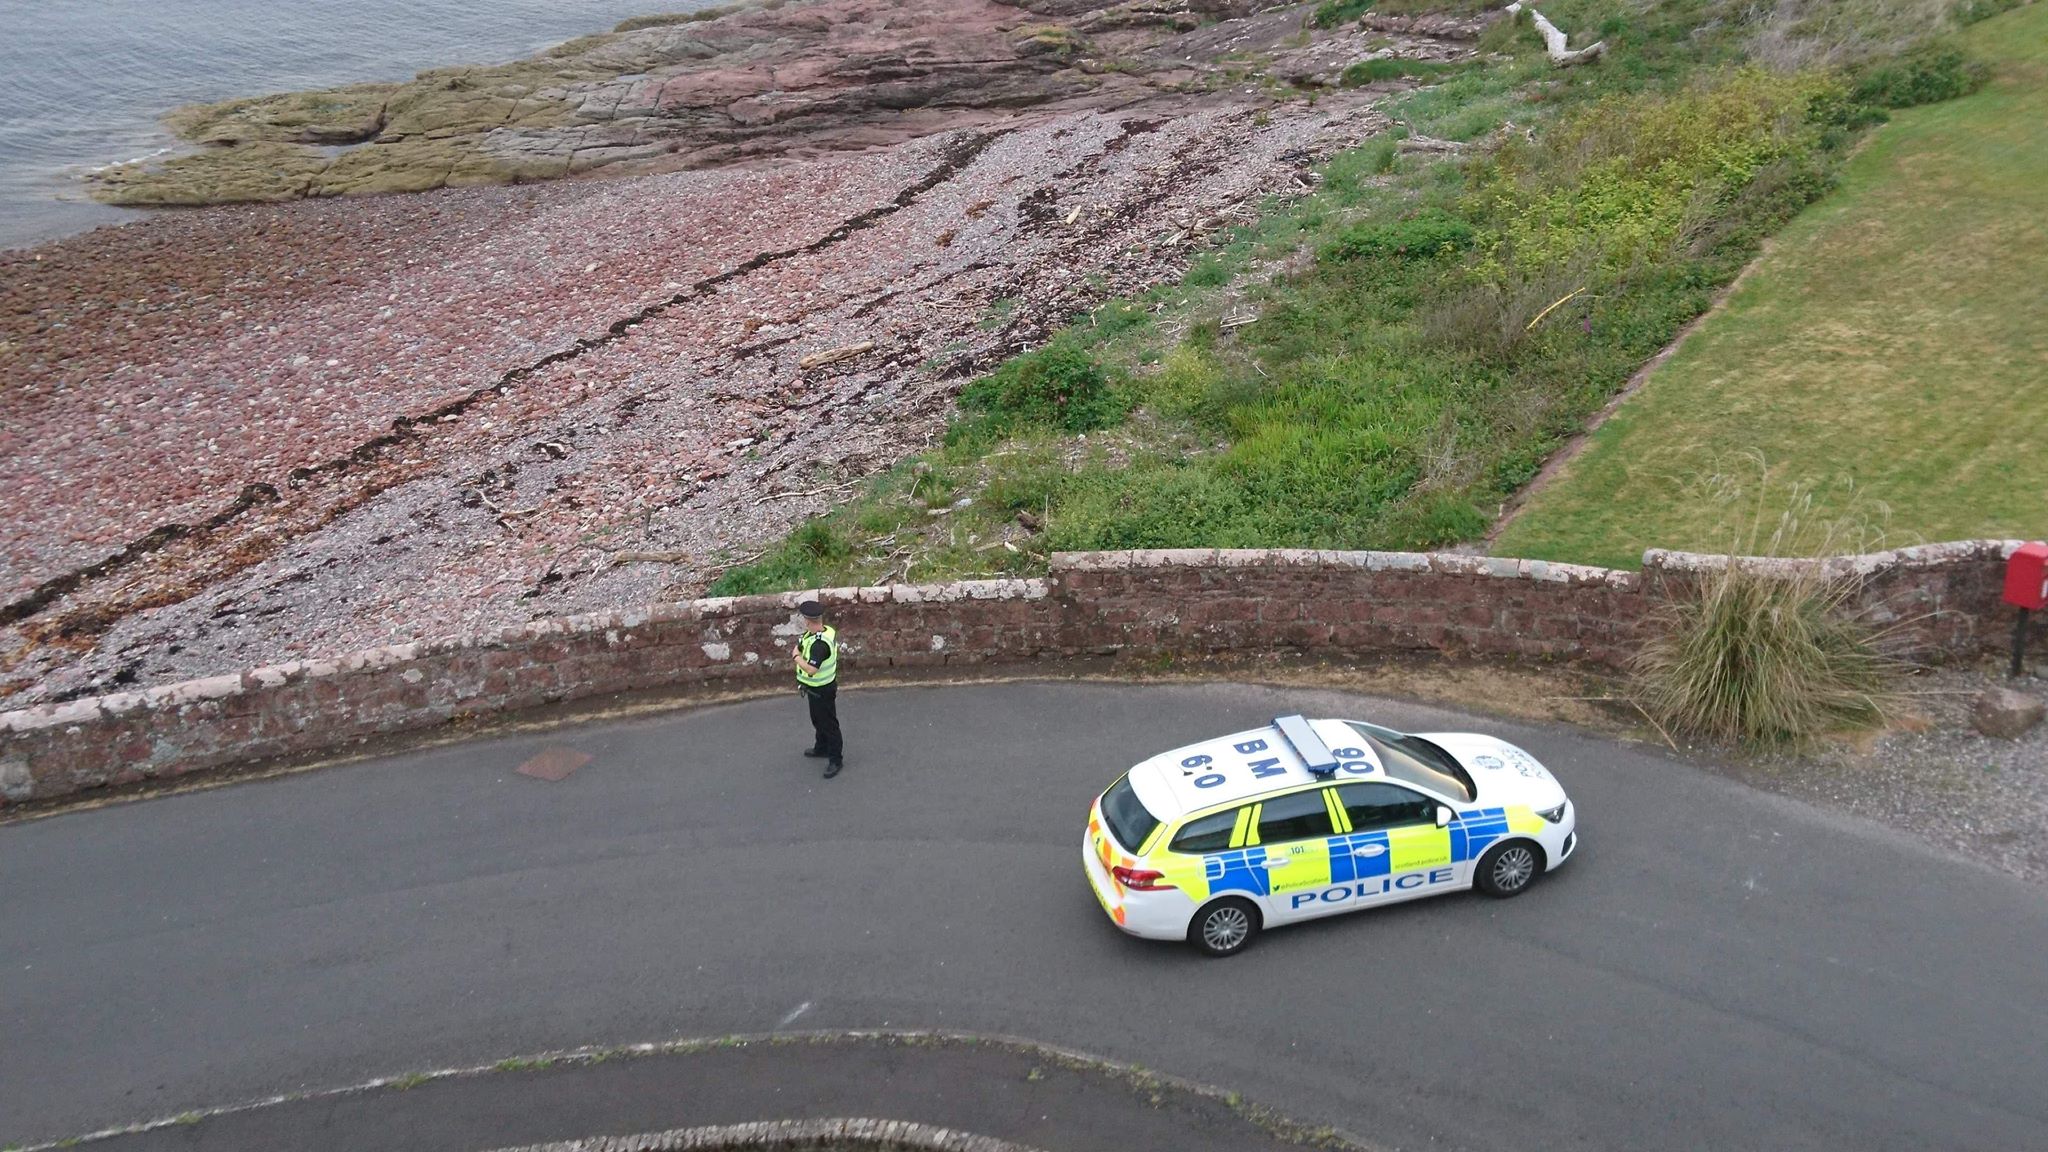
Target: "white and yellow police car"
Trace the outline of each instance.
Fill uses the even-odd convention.
[[[1279,717],[1272,725],[1166,752],[1140,763],[1098,797],[1091,809],[1082,857],[1089,881],[1108,916],[1126,933],[1152,939],[1185,939],[1212,957],[1242,951],[1263,928],[1467,888],[1499,897],[1515,896],[1570,857],[1576,845],[1576,813],[1558,781],[1531,755],[1507,742],[1477,734],[1406,734],[1365,722]]]

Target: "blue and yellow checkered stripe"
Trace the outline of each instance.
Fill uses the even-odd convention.
[[[1423,826],[1364,832],[1347,832],[1328,839],[1327,876],[1289,875],[1294,884],[1333,885],[1444,866],[1475,859],[1495,843],[1511,834],[1533,835],[1542,829],[1542,820],[1527,809],[1490,808],[1456,816],[1446,828]],[[1190,891],[1197,900],[1232,891],[1260,897],[1271,895],[1271,873],[1264,865],[1270,849],[1255,845],[1202,855],[1201,860],[1205,893]],[[1336,809],[1339,827],[1349,826]],[[1254,806],[1247,806],[1248,817]]]

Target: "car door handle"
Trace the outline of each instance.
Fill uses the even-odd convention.
[[[1385,854],[1388,850],[1385,845],[1372,844],[1354,848],[1352,855],[1360,858],[1373,857]]]
[[[1263,866],[1269,869],[1277,868],[1286,866],[1292,862],[1289,858],[1281,857],[1269,857],[1263,861]]]

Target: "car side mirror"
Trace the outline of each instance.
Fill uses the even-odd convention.
[[[1435,814],[1435,822],[1437,827],[1441,828],[1449,826],[1454,814],[1450,808],[1442,806],[1437,806]]]

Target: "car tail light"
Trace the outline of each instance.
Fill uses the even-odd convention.
[[[1173,890],[1175,885],[1161,883],[1164,874],[1156,870],[1136,869],[1119,866],[1111,869],[1113,877],[1125,887],[1134,891],[1150,891]]]

